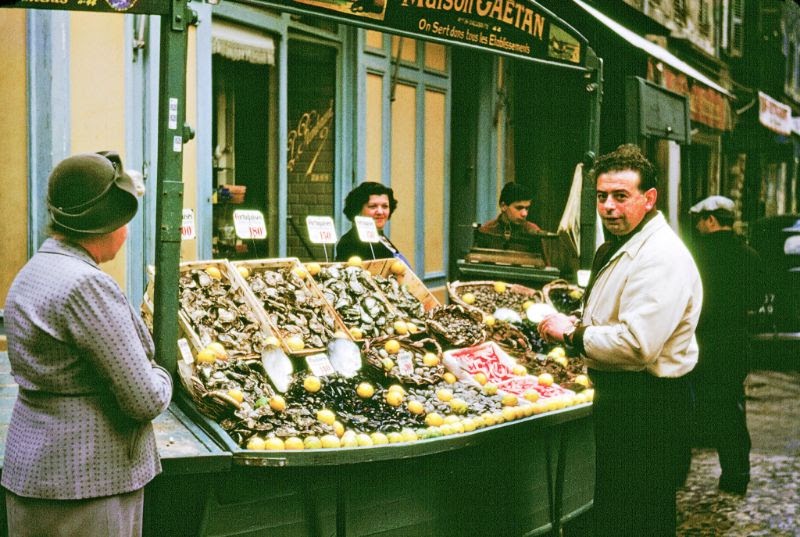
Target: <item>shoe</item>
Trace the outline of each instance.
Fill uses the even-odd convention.
[[[748,485],[748,481],[742,482],[735,482],[728,480],[720,479],[719,486],[719,490],[728,493],[740,496],[746,495]]]

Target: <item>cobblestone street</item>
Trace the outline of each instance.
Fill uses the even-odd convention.
[[[800,371],[770,371],[752,371],[747,380],[747,417],[753,445],[751,453],[751,481],[745,498],[717,491],[717,484],[720,472],[716,452],[710,449],[694,449],[692,465],[687,484],[678,494],[679,536],[723,536],[740,537],[773,536],[789,537],[800,536],[800,520],[798,513],[800,500]]]

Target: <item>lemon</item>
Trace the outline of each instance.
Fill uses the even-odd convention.
[[[404,398],[404,394],[398,391],[388,391],[386,394],[386,402],[391,406],[396,407],[403,403]]]
[[[467,292],[468,293],[464,293],[461,297],[462,301],[467,304],[470,305],[474,304],[474,303],[476,299],[474,295],[474,294]]]
[[[486,383],[483,387],[483,392],[487,395],[495,395],[497,392],[497,385],[493,383]]]
[[[428,352],[423,355],[422,361],[424,366],[433,367],[439,365],[440,361],[439,357],[435,354],[431,352]]]
[[[492,315],[486,315],[483,319],[484,324],[485,324],[489,327],[491,327],[495,325],[496,321],[495,317]]]
[[[374,445],[381,445],[388,444],[389,440],[385,434],[380,432],[373,432],[370,436]]]
[[[371,446],[374,444],[372,438],[368,434],[364,433],[358,433],[356,436],[358,446]]]
[[[346,430],[341,437],[341,447],[358,447],[358,441],[357,436],[355,432],[351,430]]]
[[[474,431],[477,427],[476,421],[474,419],[470,418],[465,418],[462,422],[464,432],[470,432]]]
[[[495,292],[500,293],[504,293],[507,289],[507,285],[505,282],[501,281],[495,281],[493,285]]]
[[[321,271],[321,267],[319,263],[313,262],[312,262],[305,264],[305,267],[308,272],[311,276],[316,276]]]
[[[523,393],[523,397],[528,401],[532,402],[536,402],[540,397],[539,393],[537,391],[533,390],[527,390]]]
[[[238,266],[237,269],[238,273],[245,279],[249,278],[250,274],[251,274],[249,269],[247,267],[243,266]]]
[[[473,379],[481,385],[485,385],[487,382],[487,378],[485,374],[481,372],[480,372],[473,374]]]
[[[391,354],[395,354],[399,351],[401,347],[399,342],[395,339],[389,339],[384,343],[384,348],[387,352]]]
[[[292,272],[301,279],[304,279],[308,276],[308,272],[305,267],[301,266],[300,266],[293,268]]]
[[[555,359],[557,357],[562,357],[566,356],[566,353],[564,348],[559,346],[555,347],[548,352],[547,357],[551,359]]]
[[[253,435],[248,441],[246,447],[249,450],[265,450],[265,443],[264,439],[257,435]]]
[[[285,449],[290,450],[303,450],[305,447],[303,440],[297,437],[288,437],[284,442]]]
[[[304,439],[304,445],[306,449],[320,449],[322,446],[320,438],[316,436],[309,436]]]
[[[357,394],[362,398],[366,399],[370,398],[374,395],[375,389],[370,383],[366,382],[361,382],[357,387]]]
[[[574,378],[574,382],[583,386],[587,388],[590,386],[590,382],[588,376],[583,374],[579,374]]]
[[[277,437],[271,437],[265,440],[265,450],[285,450],[285,444],[283,440]]]
[[[408,331],[410,334],[414,334],[418,332],[420,330],[418,326],[415,324],[411,322],[406,322]]]
[[[460,398],[454,398],[449,401],[450,407],[453,412],[457,414],[465,414],[468,408],[468,405],[466,401]]]
[[[457,378],[453,373],[447,372],[443,375],[443,380],[449,384],[454,384],[457,380]]]
[[[444,423],[447,424],[451,425],[455,423],[460,422],[460,418],[458,416],[452,415],[448,415],[444,417]]]
[[[265,340],[265,344],[268,346],[280,346],[280,342],[277,337],[273,336],[268,336]]]
[[[444,424],[439,427],[440,432],[445,436],[454,434],[455,430],[451,424]]]
[[[523,310],[527,310],[530,306],[534,305],[534,302],[530,300],[526,300],[528,301],[523,302],[522,307]]]
[[[280,395],[276,395],[271,397],[269,401],[269,407],[278,412],[283,412],[286,408],[286,402],[284,398]]]
[[[574,300],[580,300],[583,296],[583,291],[582,291],[578,289],[574,289],[569,292],[569,297]]]
[[[399,260],[395,260],[390,267],[390,272],[395,275],[401,275],[405,272],[406,268],[405,263]]]
[[[417,432],[412,429],[408,428],[403,428],[400,433],[404,442],[410,442],[418,440],[419,436],[418,436]]]
[[[409,333],[407,322],[400,320],[393,322],[393,327],[396,334],[401,335],[405,335]]]
[[[243,392],[239,389],[234,389],[236,388],[232,389],[229,389],[227,392],[228,396],[240,403],[242,403],[244,399],[244,395]]]
[[[217,358],[216,354],[212,350],[205,348],[200,351],[196,354],[195,361],[198,363],[205,364],[214,363]]]
[[[381,362],[385,371],[390,371],[395,367],[395,363],[392,359],[387,357],[382,359]]]
[[[505,406],[512,407],[517,406],[518,402],[518,397],[511,393],[507,393],[503,395],[501,402]]]
[[[326,424],[331,425],[335,422],[336,418],[335,413],[328,409],[323,409],[317,412],[317,419],[321,422]]]
[[[553,376],[549,373],[543,373],[538,376],[538,383],[543,386],[550,386],[552,385],[554,381]]]
[[[507,406],[502,409],[502,415],[504,420],[507,421],[512,421],[517,418],[516,409],[508,406]]]
[[[483,420],[485,425],[487,426],[491,426],[497,423],[496,419],[494,414],[488,412],[483,414],[482,413],[481,417]]]
[[[395,431],[393,432],[388,433],[387,437],[390,444],[399,443],[400,443],[404,441],[403,436],[400,432]]]
[[[425,410],[424,411],[424,406],[420,401],[414,400],[410,400],[407,404],[407,408],[409,412],[416,415],[420,415],[424,414]]]
[[[524,365],[519,364],[514,366],[512,370],[513,374],[519,376],[523,376],[527,375],[528,372]]]
[[[312,375],[308,375],[310,376],[305,377],[303,384],[305,390],[309,392],[314,393],[318,392],[321,388],[321,380],[317,377]]]
[[[439,389],[436,393],[437,398],[443,402],[447,402],[453,399],[453,393],[451,390],[447,389]]]
[[[214,279],[221,280],[222,276],[221,272],[218,268],[213,266],[210,266],[205,269],[205,271],[210,277]]]
[[[595,391],[592,387],[582,392],[586,395],[587,401],[593,401]]]
[[[341,447],[340,439],[334,435],[329,434],[321,437],[320,441],[321,443],[321,447],[326,449],[333,448],[337,448]]]
[[[295,335],[290,335],[286,340],[286,344],[288,348],[292,351],[301,351],[306,346],[301,336]]]
[[[349,330],[350,334],[353,339],[359,340],[363,338],[363,333],[361,329],[357,327],[350,327]]]
[[[351,256],[347,261],[347,265],[349,266],[362,267],[363,263],[363,261],[361,257],[357,256]]]
[[[223,360],[227,359],[228,355],[224,347],[221,343],[217,342],[211,342],[206,348],[212,351],[216,358]]]
[[[437,427],[442,425],[444,422],[444,418],[440,414],[436,412],[432,412],[427,415],[425,419],[425,423],[429,426]]]
[[[332,425],[336,436],[341,438],[345,432],[345,430],[344,426],[340,421],[336,420],[337,421],[334,421]]]
[[[567,367],[568,363],[568,359],[564,356],[557,356],[552,360],[556,363],[563,367]]]
[[[400,384],[394,384],[389,387],[388,391],[397,391],[406,396],[407,392]]]
[[[449,426],[453,429],[453,433],[459,434],[465,432],[465,429],[463,424],[461,420],[454,422]]]

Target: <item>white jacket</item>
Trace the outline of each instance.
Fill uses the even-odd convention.
[[[680,377],[693,369],[698,359],[698,346],[694,335],[701,310],[703,290],[698,270],[690,253],[659,212],[638,232],[621,247],[598,273],[584,309],[582,323],[586,328],[583,335],[583,343],[588,366],[597,370],[612,371],[646,371],[657,377]]]

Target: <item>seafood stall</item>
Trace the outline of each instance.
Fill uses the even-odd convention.
[[[273,530],[283,534],[392,535],[557,534],[564,523],[590,508],[593,486],[593,442],[590,418],[592,390],[580,360],[539,339],[534,325],[543,310],[569,310],[570,302],[547,302],[560,295],[551,288],[545,292],[501,281],[454,283],[449,288],[451,304],[442,306],[405,264],[382,260],[360,263],[305,263],[289,258],[230,262],[217,260],[182,263],[180,268],[179,321],[181,326],[178,403],[183,412],[231,456],[231,468],[209,487],[200,525],[201,535],[226,535]]]

